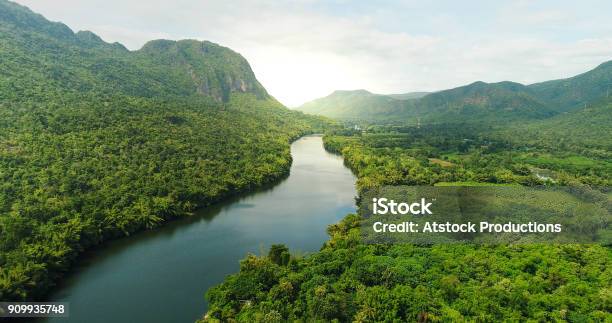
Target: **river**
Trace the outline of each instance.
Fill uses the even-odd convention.
[[[70,302],[70,314],[69,318],[51,318],[43,322],[165,322],[193,322],[204,314],[207,308],[204,295],[207,289],[220,283],[226,275],[237,272],[239,268],[239,261],[249,253],[259,254],[273,243],[285,243],[291,251],[316,252],[327,238],[325,227],[338,221],[348,213],[355,211],[355,177],[343,164],[342,158],[324,151],[321,136],[304,136],[291,145],[293,161],[289,177],[272,187],[235,198],[202,210],[192,217],[171,222],[161,228],[110,242],[100,249],[87,253],[51,296],[50,301]]]

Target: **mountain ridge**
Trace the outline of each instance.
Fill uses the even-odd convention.
[[[434,123],[447,122],[472,122],[477,119],[483,122],[493,121],[498,122],[513,120],[526,120],[548,118],[560,113],[571,111],[602,98],[612,88],[612,61],[607,61],[588,71],[569,78],[536,83],[527,85],[510,81],[488,83],[480,81],[449,89],[429,93],[401,102],[401,96],[393,95],[379,95],[377,103],[372,100],[357,101],[354,97],[351,101],[341,101],[341,97],[332,95],[310,101],[296,109],[300,111],[345,120],[369,120],[389,122],[393,121],[413,123],[426,122]],[[388,99],[397,100],[389,104]],[[566,89],[573,88],[572,92]]]
[[[4,0],[0,2],[0,36],[2,51],[0,58],[8,62],[2,74],[13,76],[17,82],[12,87],[19,87],[21,91],[26,91],[31,84],[21,84],[18,75],[22,73],[35,76],[43,83],[50,80],[58,92],[91,90],[147,97],[162,95],[176,95],[181,96],[200,95],[209,97],[220,102],[227,102],[232,93],[251,93],[261,99],[268,99],[270,96],[255,76],[250,66],[244,57],[231,49],[207,41],[187,40],[153,40],[148,42],[140,49],[133,51],[127,50],[121,43],[107,43],[92,31],[79,31],[75,33],[63,23],[50,21],[24,6]],[[14,61],[14,57],[27,57],[31,64],[20,64]],[[44,58],[38,53],[45,53]]]

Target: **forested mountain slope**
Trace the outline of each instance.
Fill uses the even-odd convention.
[[[428,123],[438,123],[463,121],[484,122],[492,120],[505,121],[521,119],[536,119],[548,117],[554,115],[554,111],[538,99],[528,88],[521,84],[512,82],[504,82],[494,83],[476,82],[469,85],[433,93],[421,98],[416,104],[415,114]]]
[[[205,206],[227,196],[279,179],[287,174],[291,161],[289,146],[291,140],[318,127],[328,125],[327,121],[287,109],[268,95],[256,79],[245,59],[231,50],[208,42],[154,40],[138,51],[130,52],[119,44],[107,44],[91,32],[74,33],[63,24],[50,22],[22,6],[0,0],[0,300],[7,301],[41,298],[84,250],[108,239],[128,235],[139,230],[153,228],[172,218],[189,215],[198,207]]]
[[[430,124],[468,122],[477,123],[519,121],[544,119],[565,112],[581,108],[585,105],[600,100],[612,91],[612,62],[606,62],[592,70],[571,78],[538,83],[526,86],[515,82],[501,82],[495,83],[475,82],[468,85],[414,97],[405,101],[403,96],[391,95],[339,95],[335,93],[327,97],[315,100],[300,106],[298,110],[308,113],[322,115],[343,120],[355,120],[412,124]],[[365,89],[354,93],[369,93]]]
[[[532,84],[528,86],[539,98],[546,102],[557,111],[568,111],[583,107],[585,103],[594,102],[612,94],[612,61],[608,61],[601,64],[592,70],[570,78],[550,81],[540,83]]]
[[[268,98],[267,93],[256,79],[248,63],[243,57],[227,48],[208,42],[189,40],[178,41],[158,40],[147,43],[140,50],[131,52],[119,44],[107,44],[92,32],[82,31],[75,34],[66,25],[51,22],[19,5],[2,0],[0,4],[0,56],[3,87],[3,98],[18,99],[40,94],[35,86],[44,86],[44,94],[54,91],[89,92],[100,94],[121,94],[143,97],[166,95],[188,96],[198,94],[209,96],[218,101],[228,101],[230,93],[253,93],[259,98]]]

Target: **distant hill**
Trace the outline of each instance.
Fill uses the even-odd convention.
[[[506,122],[516,120],[535,120],[548,118],[561,113],[584,107],[585,103],[594,102],[605,96],[608,90],[612,91],[612,61],[604,63],[590,71],[571,78],[528,85],[507,81],[495,83],[475,82],[468,85],[432,93],[418,92],[404,94],[378,95],[363,90],[355,91],[338,91],[329,96],[306,103],[297,109],[306,113],[317,114],[344,120],[366,120],[384,122],[415,123],[478,122]]]
[[[300,111],[311,114],[316,114],[338,119],[375,119],[384,118],[384,116],[393,116],[403,113],[405,102],[386,95],[375,94],[364,90],[355,90],[353,91],[336,91],[325,97],[306,103],[296,109]]]
[[[396,94],[388,94],[387,96],[391,97],[395,99],[403,100],[416,99],[420,98],[430,93],[431,92],[408,92],[410,93]]]
[[[601,64],[594,69],[570,78],[550,81],[534,84],[527,86],[542,100],[548,103],[551,107],[557,111],[563,112],[582,107],[586,103],[597,101],[607,95],[612,89],[612,60]]]
[[[424,122],[432,122],[475,121],[480,122],[490,120],[497,120],[538,119],[553,116],[556,112],[538,99],[536,95],[527,87],[521,84],[512,82],[487,83],[483,82],[476,82],[469,85],[433,93],[426,96],[417,101],[415,115],[420,117]]]

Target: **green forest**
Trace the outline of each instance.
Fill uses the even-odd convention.
[[[285,321],[356,322],[467,322],[530,321],[607,322],[612,320],[612,250],[610,246],[595,244],[438,244],[430,245],[408,244],[366,244],[360,234],[363,217],[350,213],[340,223],[329,226],[327,232],[330,238],[318,252],[309,255],[293,254],[282,244],[272,246],[268,254],[250,255],[240,262],[240,272],[230,276],[221,284],[209,290],[206,296],[211,305],[202,321],[281,322]],[[590,187],[610,196],[612,136],[612,101],[600,92],[587,104],[542,118],[508,119],[503,116],[480,123],[479,112],[472,118],[457,118],[452,122],[434,122],[417,125],[410,119],[397,118],[392,122],[355,118],[358,124],[345,120],[346,128],[328,131],[324,139],[325,149],[343,156],[345,165],[356,174],[360,201],[365,190],[386,185],[434,185],[457,186],[505,185]]]
[[[510,245],[438,244],[429,246],[410,244],[365,244],[360,234],[360,224],[364,219],[351,213],[344,220],[327,228],[330,238],[318,252],[306,256],[293,254],[283,245],[274,245],[267,255],[250,255],[240,263],[240,271],[206,293],[211,306],[203,321],[281,322],[286,321],[388,322],[523,321],[539,321],[599,322],[612,320],[612,249],[608,246],[581,244],[532,244]],[[358,177],[358,191],[386,185],[587,185],[600,188],[609,195],[611,167],[609,160],[609,136],[604,128],[597,134],[583,132],[585,138],[575,137],[569,131],[559,138],[562,133],[533,125],[501,129],[462,124],[419,128],[377,125],[365,132],[352,130],[330,132],[324,139],[325,149],[342,154],[346,164]],[[588,135],[599,135],[599,145],[573,145],[573,143],[597,138]],[[549,172],[546,178],[537,176],[545,167]],[[555,124],[571,121],[566,119],[550,121]],[[612,108],[607,101],[604,109]]]
[[[268,95],[255,78],[244,58],[229,49],[207,42],[185,41],[180,42],[160,41],[150,42],[141,51],[130,52],[118,44],[107,44],[90,32],[74,33],[64,25],[51,22],[21,6],[0,0],[0,300],[40,300],[84,251],[107,240],[126,236],[141,230],[154,228],[173,218],[188,216],[196,209],[206,206],[228,196],[270,183],[287,175],[291,162],[289,143],[300,136],[328,125],[328,121],[288,110]]]
[[[339,91],[291,111],[273,98],[259,82],[245,58],[230,49],[208,41],[186,40],[153,40],[133,52],[119,43],[107,43],[90,31],[74,32],[63,23],[53,22],[13,2],[0,0],[0,301],[43,301],[85,253],[109,241],[160,227],[172,219],[192,216],[196,211],[227,198],[277,182],[289,175],[292,162],[290,143],[306,134],[323,133],[324,149],[342,157],[346,166],[355,174],[359,202],[365,190],[390,185],[457,186],[566,186],[596,190],[609,201],[602,209],[612,210],[609,200],[612,169],[612,98],[608,97],[612,78],[612,60],[575,77],[527,85],[512,82],[474,83],[444,91],[381,95],[364,91]],[[239,264],[239,271],[204,293],[210,307],[201,322],[407,322],[523,322],[612,322],[612,250],[610,245],[586,244],[395,244],[365,244],[359,230],[364,220],[358,214],[350,214],[327,229],[329,237],[318,252],[307,254],[288,249],[281,240],[259,255],[248,254]]]

